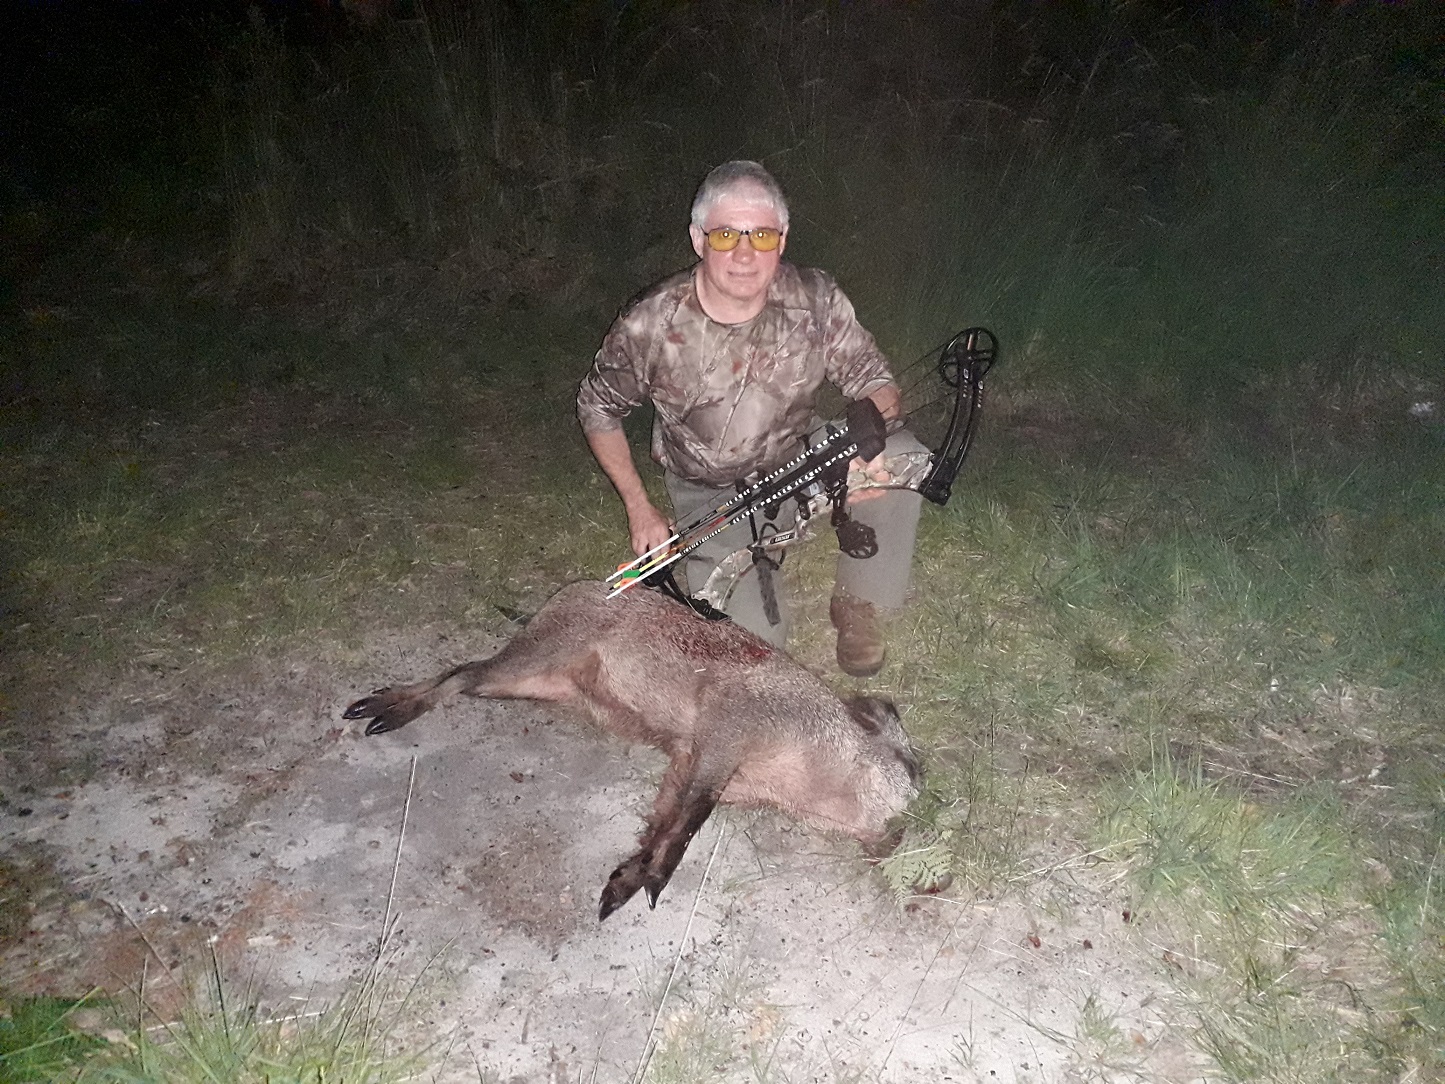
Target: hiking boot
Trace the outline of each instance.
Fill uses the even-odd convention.
[[[836,654],[838,665],[845,674],[861,678],[870,677],[880,672],[886,657],[886,646],[877,609],[872,603],[843,594],[835,594],[830,601],[830,620],[838,632]]]

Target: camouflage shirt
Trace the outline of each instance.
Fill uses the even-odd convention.
[[[651,454],[667,470],[694,482],[722,487],[797,455],[800,439],[813,425],[815,398],[825,378],[850,399],[859,399],[892,381],[892,374],[872,335],[858,323],[851,303],[827,273],[781,262],[762,311],[748,322],[726,326],[705,315],[697,298],[692,269],[668,277],[635,300],[611,326],[578,393],[578,418],[586,433],[619,429],[621,418],[650,398],[655,408]]]

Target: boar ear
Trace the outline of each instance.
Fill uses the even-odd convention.
[[[898,721],[898,713],[892,702],[884,698],[868,696],[860,696],[849,699],[846,703],[850,713],[861,729],[870,734],[877,734],[885,723]]]

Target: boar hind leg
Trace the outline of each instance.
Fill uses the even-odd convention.
[[[695,746],[690,753],[678,755],[670,767],[657,799],[648,829],[643,836],[639,850],[614,870],[602,892],[599,905],[599,918],[604,920],[640,890],[645,890],[650,907],[654,907],[693,838],[711,814],[737,765],[737,759],[727,750],[700,750]]]
[[[430,680],[404,686],[383,688],[351,704],[342,715],[348,719],[370,719],[365,732],[372,735],[396,730],[428,711],[457,695],[488,698],[527,698],[548,701],[564,701],[577,690],[573,671],[586,668],[589,659],[570,657],[556,650],[546,650],[539,645],[523,642],[509,645],[489,659],[462,664]]]
[[[370,695],[354,702],[342,712],[345,719],[370,719],[365,731],[369,736],[398,729],[433,708],[450,694],[447,683],[463,666],[430,680],[403,686],[377,689]]]

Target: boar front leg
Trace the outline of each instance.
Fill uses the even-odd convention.
[[[370,695],[354,702],[343,712],[343,718],[351,720],[370,719],[365,732],[370,736],[398,729],[430,710],[452,695],[478,671],[484,669],[488,664],[475,662],[456,667],[432,679],[408,685],[377,689]]]
[[[662,890],[666,887],[692,839],[711,814],[729,780],[737,769],[738,759],[731,748],[700,748],[696,741],[688,752],[674,755],[655,803],[648,830],[644,833],[639,850],[614,870],[602,892],[599,905],[599,919],[604,920],[640,890],[644,888],[650,907],[654,908]]]

